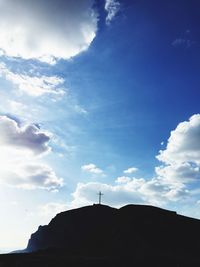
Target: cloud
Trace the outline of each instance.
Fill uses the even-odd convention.
[[[190,191],[186,189],[185,185],[181,183],[173,183],[166,181],[166,180],[159,177],[155,177],[147,181],[146,180],[139,190],[139,192],[145,196],[147,201],[152,204],[159,205],[164,205],[169,203],[170,202],[181,201],[179,202],[184,201],[190,197]]]
[[[105,9],[107,12],[106,23],[109,24],[110,24],[110,23],[114,18],[119,11],[120,9],[120,3],[118,1],[114,0],[106,0],[105,3]]]
[[[25,93],[28,95],[36,97],[40,96],[44,94],[53,94],[62,95],[65,93],[63,89],[60,86],[64,83],[64,79],[61,78],[57,76],[50,76],[40,75],[36,76],[24,74],[15,73],[9,70],[4,63],[0,63],[0,75],[4,76],[7,80],[18,86],[21,92]]]
[[[129,177],[123,176],[118,177],[115,181],[116,183],[121,184],[126,183],[131,181],[131,178]]]
[[[167,181],[183,183],[192,182],[198,179],[200,179],[200,171],[199,167],[188,162],[184,162],[186,163],[175,164],[177,163],[174,164],[163,166],[156,167],[155,170],[158,176],[163,178]]]
[[[88,111],[82,107],[76,104],[73,106],[75,112],[79,113],[77,114],[87,115],[88,113]]]
[[[13,100],[9,100],[8,99],[7,104],[9,107],[9,111],[10,109],[11,113],[15,113],[14,114],[18,112],[23,112],[21,113],[26,112],[28,111],[28,107],[24,104],[18,101]]]
[[[99,168],[94,164],[90,163],[91,164],[88,164],[81,166],[81,169],[86,172],[88,172],[94,174],[103,174],[103,170],[102,170]]]
[[[200,135],[200,114],[196,114],[191,116],[188,121],[185,121],[178,124],[175,130],[172,131],[168,140],[167,144],[166,149],[160,150],[157,159],[161,161],[164,164],[155,168],[156,174],[164,180],[173,183],[182,183],[182,184],[194,182],[200,180]]]
[[[187,48],[191,47],[194,43],[194,42],[188,39],[179,38],[175,39],[172,43],[172,46],[177,47],[183,47]]]
[[[131,167],[123,171],[125,174],[131,174],[139,170],[138,169],[138,168],[135,167]]]
[[[168,140],[167,146],[165,150],[160,150],[158,155],[157,158],[158,159],[166,164],[181,163],[188,162],[200,165],[200,141],[199,143],[200,138],[200,114],[195,114],[187,121],[186,121],[179,123],[175,130],[172,131],[170,136]]]
[[[157,178],[153,178],[149,180],[146,180],[142,178],[130,178],[126,179],[119,177],[116,180],[116,185],[109,184],[96,182],[82,183],[78,184],[75,191],[72,195],[73,197],[72,206],[75,207],[92,204],[98,202],[97,192],[102,191],[104,195],[103,196],[102,202],[116,207],[132,203],[137,204],[147,204],[151,205],[164,206],[168,204],[169,202],[184,201],[190,196],[190,192],[186,189],[184,185],[180,184],[172,184],[164,182],[162,179]]]
[[[72,194],[73,198],[72,204],[75,206],[87,205],[98,201],[97,194],[99,191],[103,191],[103,203],[109,204],[118,207],[130,203],[148,204],[168,207],[174,203],[185,205],[188,203],[196,203],[199,198],[199,190],[193,188],[192,182],[200,183],[200,114],[195,114],[187,121],[182,122],[177,125],[176,129],[172,131],[168,140],[166,148],[160,151],[157,157],[162,164],[155,168],[155,177],[149,179],[139,178],[132,178],[125,176],[118,177],[115,181],[115,184],[101,183],[97,182],[81,183],[78,184],[74,193]],[[95,168],[96,166],[90,163],[85,169]],[[131,173],[133,167],[126,170],[126,173]]]
[[[31,190],[36,189],[44,189],[52,191],[58,189],[64,185],[63,178],[58,178],[52,168],[47,165],[43,164],[28,164],[24,165],[20,165],[14,168],[14,170],[10,172],[7,176],[6,183],[15,187],[25,189]]]
[[[74,199],[73,198],[72,205],[74,206],[89,205],[93,203],[97,203],[98,201],[98,191],[102,191],[104,195],[102,199],[102,203],[110,204],[116,206],[118,206],[129,203],[136,203],[143,202],[139,193],[135,191],[129,190],[125,185],[121,186],[117,185],[112,186],[112,185],[94,182],[93,183],[89,182],[91,183],[79,183],[76,188],[75,192],[72,195]]]
[[[67,1],[63,0],[53,0],[47,1],[43,0],[39,1],[15,0],[0,0],[0,46],[1,52],[10,57],[20,57],[26,59],[36,59],[50,63],[55,63],[55,60],[60,58],[67,59],[77,55],[88,48],[92,41],[95,37],[97,29],[97,15],[93,7],[93,0],[79,0],[75,1],[71,0]]]
[[[37,126],[33,124],[29,125],[22,126],[18,124],[15,120],[10,118],[6,116],[0,116],[0,146],[6,146],[14,148],[20,150],[25,150],[30,152],[35,155],[39,155],[45,152],[51,151],[50,150],[50,148],[48,144],[50,140],[50,133],[44,132]]]
[[[53,191],[57,190],[64,185],[63,179],[58,177],[52,168],[45,163],[41,163],[41,156],[50,151],[49,143],[51,136],[48,132],[44,132],[36,125],[28,125],[22,126],[15,120],[6,116],[0,116],[0,164],[0,179],[2,183],[19,188],[28,189],[44,189],[48,190]]]

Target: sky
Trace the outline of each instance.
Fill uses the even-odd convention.
[[[180,214],[200,219],[200,88],[200,4],[198,0],[129,0],[37,0],[0,0],[0,211],[1,215],[0,228],[0,251],[25,248],[31,233],[35,232],[39,225],[46,224],[59,212],[99,202],[97,192],[103,191],[102,203],[116,208],[128,204],[143,204],[152,205],[176,211]]]

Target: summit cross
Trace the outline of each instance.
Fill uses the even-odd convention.
[[[100,190],[98,194],[99,196],[99,204],[101,204],[101,198],[103,195],[103,194]]]

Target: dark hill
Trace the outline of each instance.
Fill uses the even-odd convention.
[[[200,221],[182,216],[178,215],[174,212],[150,206],[134,205],[130,205],[117,209],[102,205],[94,205],[60,213],[50,222],[48,226],[40,226],[37,232],[31,235],[26,251],[30,252],[43,249],[64,249],[68,255],[79,255],[89,257],[107,257],[111,258],[122,257],[133,257],[138,260],[148,257],[150,259],[155,257],[159,257],[167,259],[175,258],[186,259],[192,257],[197,259],[200,251]]]
[[[60,213],[46,226],[40,226],[36,232],[32,234],[25,251],[31,254],[19,255],[12,255],[12,264],[16,256],[22,267],[24,265],[20,262],[24,260],[28,266],[36,266],[32,262],[37,262],[37,266],[111,266],[140,266],[171,266],[200,266],[200,221],[198,220],[178,215],[174,212],[150,206],[134,205],[130,205],[117,209],[102,205],[94,205]]]

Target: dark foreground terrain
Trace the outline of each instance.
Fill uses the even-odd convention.
[[[37,266],[47,267],[56,266],[60,267],[65,266],[73,267],[78,266],[84,267],[85,266],[132,266],[141,267],[145,266],[164,267],[193,267],[200,266],[200,221],[195,219],[184,217],[173,212],[150,206],[134,205],[130,205],[117,209],[102,205],[94,205],[60,213],[46,226],[40,226],[36,232],[32,234],[26,249],[20,253],[0,255],[0,266],[25,267]]]
[[[137,267],[200,267],[200,260],[192,260],[187,262],[184,260],[180,261],[170,259],[166,259],[158,255],[153,259],[146,258],[139,260],[134,260],[134,256],[127,259],[118,257],[114,258],[100,258],[96,257],[92,258],[86,258],[77,256],[75,257],[69,257],[64,255],[66,254],[39,252],[41,253],[24,254],[20,254],[0,255],[0,266],[3,267],[64,267],[117,267],[126,267],[130,266]]]

